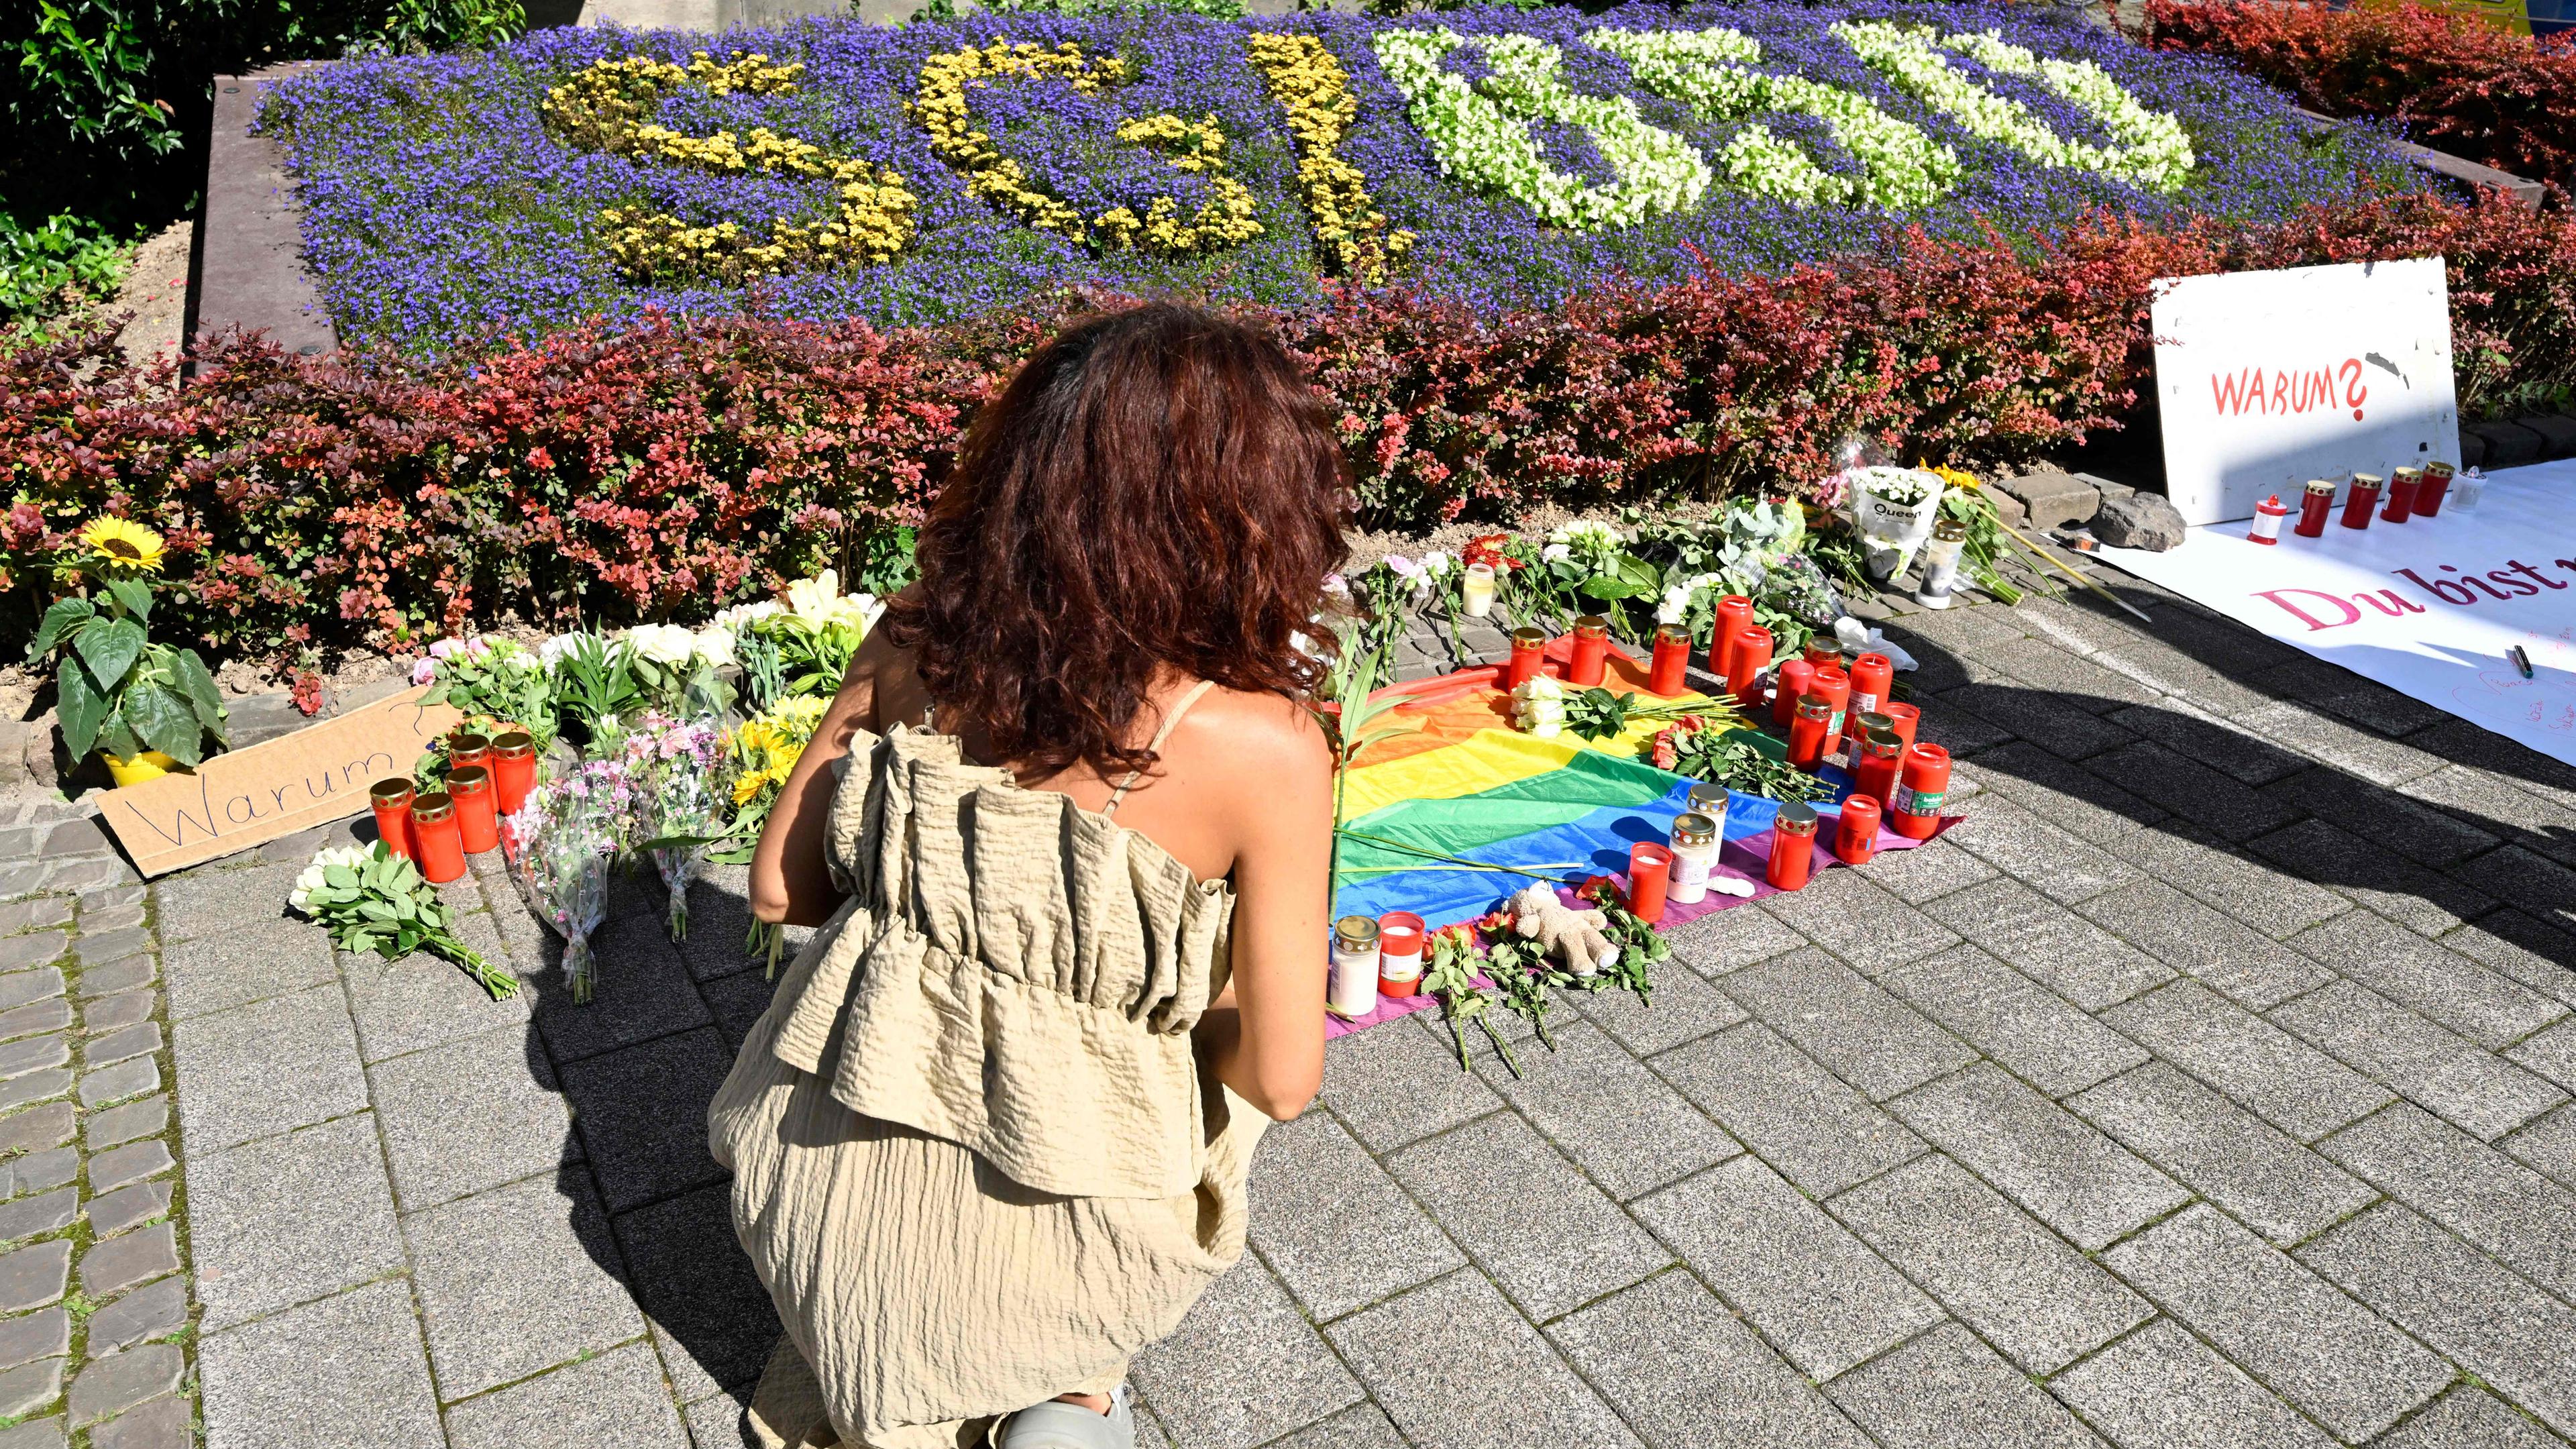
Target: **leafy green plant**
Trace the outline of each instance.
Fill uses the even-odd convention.
[[[1507,1043],[1495,1029],[1489,1016],[1495,1000],[1480,977],[1485,957],[1471,929],[1453,928],[1435,932],[1429,937],[1423,988],[1437,1000],[1452,1034],[1454,1047],[1462,1072],[1468,1068],[1465,1028],[1471,1022],[1482,1030],[1515,1078],[1521,1075]]]
[[[1674,735],[1675,762],[1670,768],[1677,773],[1738,792],[1783,801],[1809,801],[1831,796],[1834,787],[1819,776],[1789,765],[1775,740],[1749,729],[1681,731]]]
[[[1418,722],[1377,723],[1398,704],[1395,699],[1373,700],[1365,683],[1383,666],[1383,646],[1365,654],[1345,641],[1335,658],[1328,678],[1330,702],[1310,705],[1334,759],[1334,830],[1328,862],[1328,917],[1338,896],[1344,805],[1348,768],[1369,745],[1418,728]]]
[[[464,969],[495,1001],[516,995],[517,982],[510,972],[485,960],[452,934],[448,906],[408,858],[395,856],[381,840],[371,846],[326,848],[316,854],[288,894],[291,908],[324,926],[337,948],[354,954],[373,953],[391,961],[423,949]]]
[[[426,661],[431,672],[431,687],[424,702],[454,706],[470,718],[510,723],[530,733],[541,755],[552,743],[558,732],[553,675],[539,656],[510,640],[478,640],[445,656]]]
[[[596,634],[586,633],[572,636],[557,659],[553,670],[556,702],[561,725],[579,730],[582,743],[596,746],[618,731],[620,717],[637,711],[645,702],[634,668],[634,652],[625,645]]]
[[[68,212],[56,213],[32,228],[0,210],[0,325],[15,321],[23,328],[49,316],[110,297],[124,281],[133,252],[130,244],[99,221]]]
[[[58,599],[46,612],[26,657],[35,666],[59,652],[57,711],[66,745],[76,759],[98,748],[129,761],[154,750],[188,767],[201,762],[205,737],[227,744],[227,711],[210,672],[194,650],[151,642],[146,627],[154,596],[145,576],[158,570],[164,547],[159,536],[122,518],[100,518],[81,532],[83,551],[63,561],[64,571],[96,581],[101,592]]]

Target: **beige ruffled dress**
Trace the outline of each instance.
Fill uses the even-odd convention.
[[[709,1111],[712,1151],[731,1171],[734,1226],[787,1329],[753,1405],[752,1424],[770,1444],[910,1449],[979,1443],[996,1417],[1069,1391],[1103,1392],[1121,1380],[1134,1353],[1167,1333],[1244,1246],[1246,1172],[1265,1118],[1198,1067],[1190,1032],[1228,979],[1231,890],[1201,881],[1156,844],[1060,794],[1022,789],[1006,771],[967,764],[952,737],[898,726],[885,738],[859,732],[828,816],[833,878],[851,897],[791,967]]]

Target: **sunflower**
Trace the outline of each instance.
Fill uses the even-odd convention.
[[[139,573],[158,573],[165,556],[165,545],[160,535],[127,519],[103,515],[84,527],[78,535],[79,540],[99,560],[118,570]]]

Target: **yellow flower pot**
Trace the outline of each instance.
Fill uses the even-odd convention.
[[[105,763],[117,787],[131,786],[155,779],[183,768],[174,758],[157,751],[147,751],[136,757],[124,759],[102,750],[99,755]]]

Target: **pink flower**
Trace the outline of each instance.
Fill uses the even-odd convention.
[[[432,658],[423,658],[414,665],[411,674],[411,680],[414,685],[425,685],[434,681],[436,674],[436,660]]]

